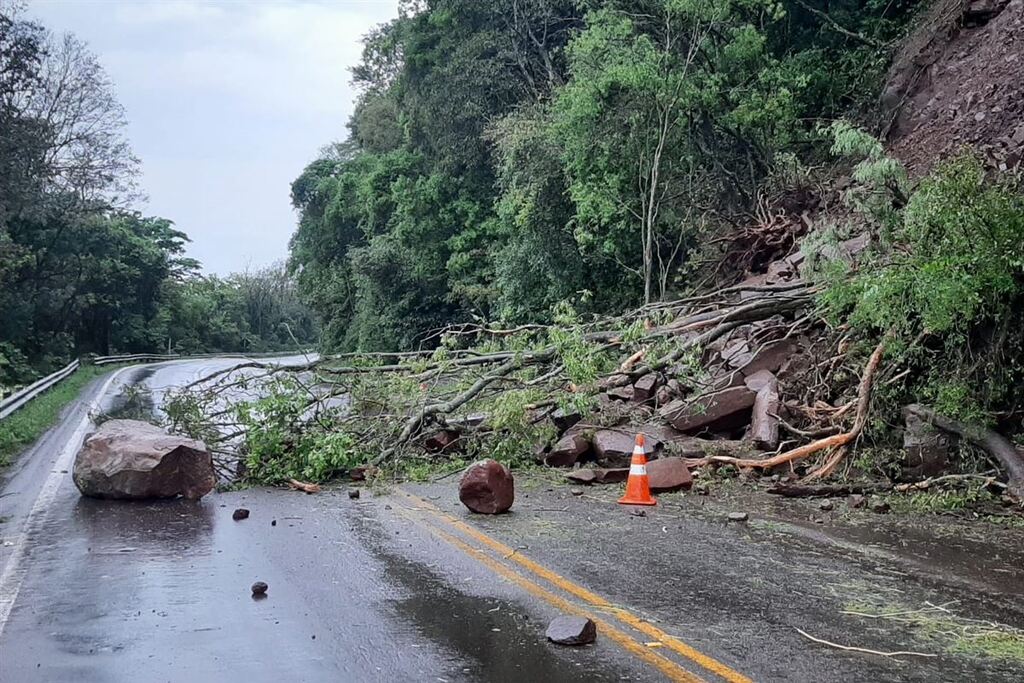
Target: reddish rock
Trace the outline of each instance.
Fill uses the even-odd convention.
[[[677,400],[670,403],[659,411],[662,417],[679,431],[690,433],[707,429],[734,429],[745,423],[749,418],[756,395],[745,386],[739,386],[701,396],[691,401]]]
[[[573,482],[588,485],[596,483],[596,472],[592,469],[578,469],[566,474],[566,478]]]
[[[725,360],[730,368],[739,368],[750,362],[753,358],[753,354],[750,350],[749,345],[746,339],[739,339],[727,345],[721,353],[722,360]]]
[[[451,430],[441,430],[424,439],[423,445],[426,450],[433,453],[446,452],[456,450],[459,446],[459,436],[458,432]]]
[[[682,458],[676,457],[659,458],[647,464],[647,470],[651,492],[666,492],[684,489],[689,490],[692,486],[692,477],[688,468]]]
[[[544,463],[549,466],[560,467],[572,466],[590,450],[590,442],[580,433],[575,434],[567,434],[554,444],[551,451],[544,458]]]
[[[592,469],[581,469],[572,471],[566,475],[567,479],[576,483],[585,484],[599,484],[620,483],[627,480],[629,472],[629,468],[596,468]]]
[[[639,378],[633,385],[633,400],[638,403],[645,403],[655,396],[659,383],[659,377],[654,373],[649,373]]]
[[[201,441],[170,434],[157,426],[134,420],[109,420],[87,439],[76,457],[72,476],[75,484],[83,495],[97,498],[126,499],[171,498],[181,496],[191,499],[198,499],[210,492],[216,484],[211,454]]]
[[[752,410],[751,422],[747,437],[759,448],[765,450],[773,450],[778,447],[779,437],[779,418],[780,400],[778,390],[778,383],[774,375],[766,378],[764,374],[768,371],[757,372],[757,381],[752,383],[758,387]],[[752,384],[748,379],[748,387]]]
[[[751,391],[758,392],[765,386],[773,383],[777,383],[777,377],[770,371],[766,370],[762,370],[744,378],[744,383]]]
[[[766,370],[776,374],[783,366],[798,350],[798,345],[794,339],[784,339],[766,345],[756,352],[751,360],[742,366],[740,370],[745,377],[749,377],[762,370]]]
[[[617,387],[609,389],[605,392],[608,397],[615,400],[624,401],[628,402],[633,400],[635,394],[634,387],[630,385],[624,385],[626,386]]]
[[[598,463],[605,467],[623,467],[629,465],[634,447],[636,432],[631,430],[616,431],[610,430],[600,430],[594,434],[592,444]],[[645,433],[645,452],[648,458],[652,457],[661,444],[660,440],[653,436]]]
[[[461,502],[473,512],[485,514],[497,514],[505,512],[511,507],[514,501],[514,482],[512,474],[504,465],[489,459],[476,462],[469,466],[463,474],[459,487],[459,497]]]
[[[582,418],[581,414],[577,411],[573,409],[567,410],[562,408],[558,408],[550,414],[550,418],[559,432],[563,433],[577,424]]]

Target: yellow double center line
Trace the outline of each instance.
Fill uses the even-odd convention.
[[[669,680],[692,683],[704,680],[676,662],[653,651],[649,647],[621,629],[587,611],[585,607],[574,603],[552,592],[530,578],[531,574],[621,622],[716,676],[731,683],[752,683],[751,679],[699,651],[625,609],[612,604],[602,597],[552,571],[473,527],[442,511],[430,503],[404,490],[398,490],[398,494],[408,500],[412,509],[425,513],[421,516],[405,515],[410,519],[421,524],[438,537],[476,559],[496,573],[519,586],[528,592],[563,611],[593,619],[604,636],[614,641],[640,659],[660,670]],[[458,532],[491,550],[504,561],[514,563],[529,573],[523,576],[493,556],[440,527],[438,523]]]

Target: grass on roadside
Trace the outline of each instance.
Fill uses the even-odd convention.
[[[0,469],[5,468],[18,453],[33,443],[50,427],[56,422],[62,409],[79,395],[82,389],[92,380],[113,370],[111,366],[82,366],[71,376],[50,390],[30,402],[5,420],[0,421]]]

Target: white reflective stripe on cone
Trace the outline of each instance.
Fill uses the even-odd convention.
[[[632,454],[635,456],[638,455],[644,455],[645,451],[643,447],[635,446]]]
[[[630,476],[639,475],[646,475],[647,473],[645,465],[631,464],[629,474]]]

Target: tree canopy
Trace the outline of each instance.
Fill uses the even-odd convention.
[[[185,352],[265,350],[314,341],[317,332],[308,310],[298,299],[292,280],[280,266],[224,278],[201,276],[198,263],[184,254],[189,237],[166,218],[145,216],[128,208],[136,196],[138,165],[125,135],[125,114],[102,67],[83,42],[70,35],[56,37],[37,24],[0,11],[0,385],[21,383],[77,354],[168,350]]]
[[[325,323],[325,340],[330,347],[369,350],[413,347],[431,343],[432,332],[446,323],[484,319],[547,321],[560,301],[584,311],[601,312],[655,300],[689,284],[685,276],[696,252],[712,236],[711,214],[724,222],[755,207],[759,189],[778,173],[825,151],[816,122],[863,110],[877,93],[887,56],[878,47],[897,36],[914,3],[747,0],[515,0],[507,1],[430,0],[402,5],[400,16],[370,33],[352,80],[362,90],[345,141],[329,146],[293,183],[293,200],[301,219],[291,246],[290,266],[303,293]]]

